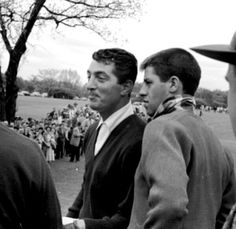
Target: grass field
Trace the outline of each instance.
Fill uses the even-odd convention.
[[[84,170],[84,157],[78,162],[74,163],[70,163],[68,158],[63,158],[65,159],[58,160],[54,162],[50,165],[52,173],[56,186],[58,194],[62,209],[62,214],[65,215],[69,206],[71,205],[77,194],[80,189],[81,184]],[[72,104],[76,102],[82,106],[85,102],[81,101],[66,100],[58,99],[47,98],[31,97],[20,96],[17,101],[18,107],[17,115],[18,115],[24,118],[32,117],[38,119],[45,117],[47,113],[51,111],[53,107],[60,109],[67,106],[68,104]],[[236,143],[230,123],[229,116],[228,114],[220,113],[208,112],[204,112],[202,118],[212,129],[224,144],[228,145],[232,150],[233,148],[235,165],[236,165]]]
[[[26,118],[30,117],[38,120],[46,117],[47,113],[51,112],[54,106],[57,110],[67,107],[70,103],[72,106],[75,102],[82,105],[87,103],[83,101],[73,100],[60,99],[50,98],[34,97],[28,96],[18,96],[17,101],[17,110],[16,115],[21,117],[25,119]]]

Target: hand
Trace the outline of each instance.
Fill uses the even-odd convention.
[[[74,220],[73,224],[74,228],[75,229],[85,229],[85,224],[84,220],[79,219],[75,219],[77,220]]]
[[[74,223],[70,223],[63,226],[63,229],[85,229],[85,228],[81,226],[81,222],[82,220],[77,219],[72,222]]]

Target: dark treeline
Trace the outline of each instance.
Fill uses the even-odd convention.
[[[212,91],[207,89],[202,88],[198,88],[198,89],[195,95],[197,104],[199,106],[204,105],[202,106],[218,107],[227,108],[227,91],[215,90]],[[136,83],[133,92],[134,90],[134,94],[137,94],[139,91],[141,87],[142,83]]]
[[[49,74],[45,77],[41,75],[34,76],[30,79],[27,80],[20,77],[16,80],[19,87],[19,91],[25,90],[31,93],[35,91],[42,93],[48,93],[48,97],[66,98],[71,99],[75,97],[86,97],[87,95],[86,85],[83,85],[80,81],[80,77],[76,72],[69,70],[61,70],[58,77],[52,76],[48,76]],[[201,105],[215,107],[220,107],[227,108],[227,91],[215,90],[212,91],[204,88],[199,88],[196,93],[195,97],[198,105]],[[142,84],[143,83],[136,83],[133,92],[133,97],[137,96]],[[43,70],[48,72],[50,70]],[[50,71],[56,71],[55,69]]]

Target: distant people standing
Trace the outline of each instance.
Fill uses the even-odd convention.
[[[56,157],[58,159],[63,158],[65,155],[65,150],[66,134],[66,130],[64,122],[62,122],[59,126],[58,130],[57,131],[57,136],[58,134],[57,140]]]
[[[79,123],[72,129],[72,133],[70,139],[70,162],[73,162],[75,158],[76,162],[80,160],[80,152],[81,136],[82,136],[81,129],[81,124]]]
[[[40,149],[42,149],[43,137],[43,130],[44,132],[43,127],[39,127],[38,130],[38,132],[36,136],[36,140],[39,145]]]
[[[54,141],[51,136],[49,132],[50,131],[50,127],[46,127],[45,129],[46,129],[43,133],[43,141],[42,143],[45,156],[46,160],[46,161],[50,163],[50,162],[55,161],[55,157],[53,147]]]

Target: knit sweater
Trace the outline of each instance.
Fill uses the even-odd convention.
[[[94,157],[94,149],[96,137],[96,128],[98,123],[94,123],[88,130],[85,137],[85,162],[86,164],[83,184],[80,192],[72,206],[69,210],[68,216],[76,218],[77,217],[85,219],[86,229],[95,228],[108,228],[119,229],[126,228],[129,222],[133,200],[134,175],[141,155],[141,151],[142,137],[145,125],[146,124],[135,115],[131,115],[119,124],[112,132],[106,141],[98,154]]]

